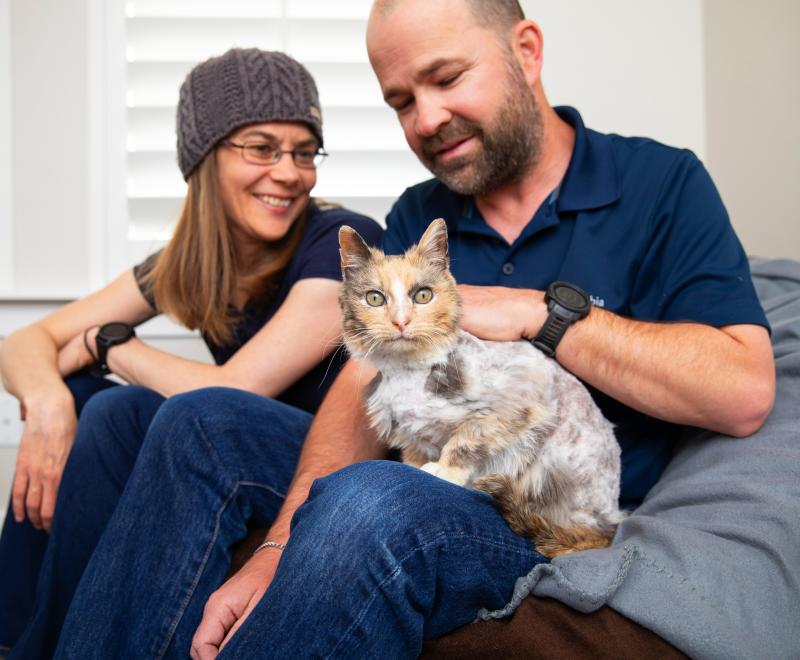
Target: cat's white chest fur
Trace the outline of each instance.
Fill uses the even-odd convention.
[[[442,359],[431,365],[376,363],[380,370],[367,399],[369,416],[380,438],[390,446],[403,450],[405,460],[455,483],[468,486],[485,475],[498,474],[512,475],[531,499],[543,502],[543,513],[562,524],[597,524],[597,518],[616,520],[619,483],[619,449],[611,427],[578,380],[526,342],[484,342],[460,330],[456,346]],[[455,446],[458,453],[447,454]]]
[[[393,447],[407,449],[412,446],[426,454],[430,460],[437,460],[441,449],[458,426],[468,417],[507,409],[518,404],[522,406],[532,396],[540,396],[551,380],[551,367],[540,353],[525,343],[482,341],[460,330],[455,348],[434,365],[402,364],[387,362],[375,364],[381,369],[368,398],[368,409],[374,427],[382,438]]]

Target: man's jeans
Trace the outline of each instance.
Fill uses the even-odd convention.
[[[417,657],[423,638],[435,637],[474,620],[478,610],[500,608],[510,600],[515,580],[543,560],[528,541],[513,534],[498,514],[489,496],[449,484],[417,469],[384,460],[354,465],[314,483],[308,500],[294,516],[291,539],[269,591],[221,654],[227,658],[370,657]],[[276,516],[292,476],[311,417],[299,410],[235,390],[212,388],[175,397],[164,403],[151,424],[130,480],[82,579],[65,623],[57,658],[185,658],[208,596],[220,585],[230,565],[230,546],[245,535],[248,518],[267,525]]]

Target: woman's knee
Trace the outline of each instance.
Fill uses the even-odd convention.
[[[231,431],[241,432],[251,430],[255,433],[266,434],[275,432],[287,424],[295,423],[301,426],[310,424],[311,416],[306,413],[269,398],[241,390],[223,387],[208,387],[176,395],[168,399],[161,407],[152,423],[154,431],[168,432],[173,437],[184,437],[191,434],[186,432],[202,427],[212,435],[221,435]]]
[[[134,386],[120,386],[103,390],[93,395],[85,405],[80,417],[74,446],[72,453],[101,451],[105,452],[120,449],[129,454],[137,451],[150,423],[164,399],[157,393],[145,388]]]
[[[91,375],[87,370],[84,370],[73,374],[65,378],[65,384],[69,390],[73,398],[75,404],[76,414],[80,415],[83,408],[90,399],[96,394],[110,388],[117,388],[121,385],[106,378]]]

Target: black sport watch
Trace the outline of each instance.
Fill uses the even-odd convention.
[[[136,336],[134,329],[131,325],[121,322],[111,322],[100,327],[96,337],[97,359],[96,372],[103,375],[111,373],[111,371],[107,364],[107,355],[110,348],[117,345],[124,344],[132,338]]]
[[[549,357],[555,357],[557,347],[570,325],[586,317],[591,309],[591,301],[589,295],[576,285],[561,281],[554,281],[548,288],[545,295],[545,301],[548,306],[549,314],[538,335],[530,342]]]

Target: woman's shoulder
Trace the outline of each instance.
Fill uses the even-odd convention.
[[[335,240],[338,246],[338,232],[340,227],[347,225],[356,230],[365,240],[370,245],[379,246],[383,229],[374,219],[331,202],[319,199],[315,199],[311,206],[306,229],[306,239],[311,241],[328,239]]]

